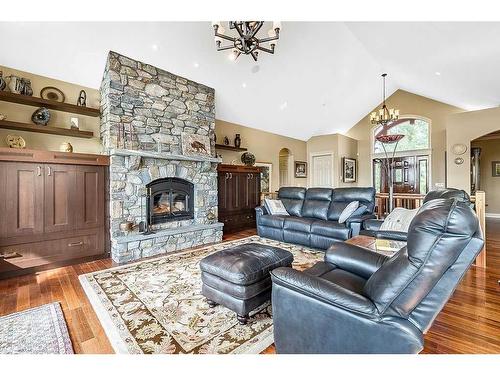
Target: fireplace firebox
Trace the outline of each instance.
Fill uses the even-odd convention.
[[[155,180],[146,185],[147,190],[146,209],[147,225],[165,222],[192,219],[194,216],[194,185],[189,181],[179,178],[174,177],[170,178],[163,178]]]

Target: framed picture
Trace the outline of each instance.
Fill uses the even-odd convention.
[[[261,193],[268,193],[272,192],[272,163],[266,162],[257,162],[256,161],[255,166],[259,167],[261,171],[260,175],[261,179]]]
[[[295,164],[295,178],[307,178],[307,162],[300,161],[296,161]]]
[[[211,156],[210,143],[210,138],[207,136],[195,134],[187,133],[181,133],[181,138],[182,154],[188,156]]]
[[[492,164],[492,177],[500,177],[500,161],[493,161]]]
[[[352,182],[356,182],[357,178],[357,161],[358,160],[350,158],[344,157],[342,158],[343,172],[343,182],[348,183]]]

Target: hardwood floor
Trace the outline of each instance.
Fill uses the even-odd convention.
[[[488,250],[487,255],[487,269],[472,267],[468,272],[450,300],[439,315],[425,338],[425,347],[423,353],[500,353],[500,287],[498,283],[500,276],[500,220],[488,220],[487,225]],[[111,259],[105,259],[42,272],[32,275],[17,277],[0,281],[0,316],[56,301],[61,303],[73,345],[76,353],[113,353],[113,350],[78,280],[78,275],[113,267]],[[223,237],[225,241],[243,238],[255,234],[255,230],[246,230]],[[264,353],[274,353],[274,347],[270,346]]]

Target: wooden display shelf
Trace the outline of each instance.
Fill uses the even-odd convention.
[[[55,127],[30,124],[10,121],[0,120],[0,128],[7,129],[22,131],[35,132],[40,133],[57,135],[84,138],[91,138],[95,135],[90,131],[84,131],[72,129],[67,129]]]
[[[71,113],[94,117],[100,117],[100,110],[95,108],[85,107],[66,103],[62,103],[37,97],[11,93],[10,92],[0,91],[0,100],[3,101],[20,104],[33,106],[38,107],[45,107],[49,109]]]
[[[216,144],[215,147],[216,149],[220,149],[233,151],[240,152],[246,151],[249,149],[245,148],[232,146],[220,144]]]
[[[97,154],[75,153],[41,150],[8,148],[4,147],[0,147],[0,161],[6,161],[40,163],[65,164],[84,165],[105,166],[109,166],[109,156]]]

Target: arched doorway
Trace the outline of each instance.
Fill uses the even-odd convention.
[[[470,158],[471,194],[475,195],[476,191],[484,191],[486,199],[486,216],[493,218],[500,218],[500,130],[498,130],[475,139],[471,141],[470,148]]]
[[[288,148],[282,148],[279,152],[279,185],[280,187],[284,186],[288,186],[292,185],[292,171],[291,173],[293,163],[292,158],[292,154]]]

